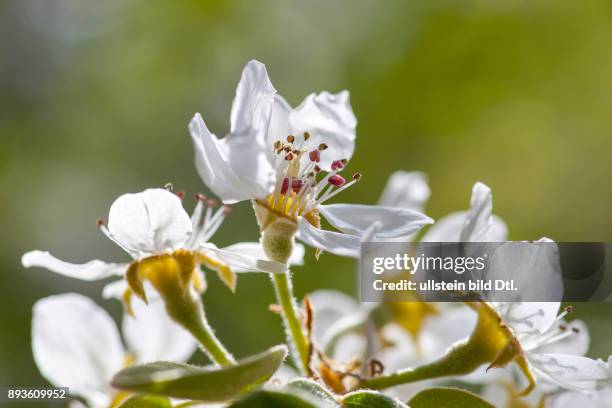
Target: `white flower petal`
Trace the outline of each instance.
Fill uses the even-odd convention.
[[[413,210],[422,211],[430,196],[430,190],[425,173],[415,171],[410,172],[406,171],[396,171],[390,176],[379,200],[378,204],[383,206],[408,208]]]
[[[107,284],[103,287],[102,296],[105,299],[121,299],[125,291],[128,287],[127,283],[125,279],[121,279]],[[148,298],[148,293],[147,296]]]
[[[308,294],[313,306],[315,315],[314,324],[314,337],[320,343],[322,342],[324,335],[330,327],[343,318],[351,315],[359,310],[359,303],[351,297],[341,292],[334,290],[318,290]]]
[[[534,335],[541,334],[547,331],[555,320],[559,310],[560,302],[492,302],[491,304],[495,310],[499,313],[505,324],[509,326],[519,335]]]
[[[581,391],[590,391],[612,386],[612,369],[610,366],[610,361],[594,360],[586,357],[564,354],[537,354],[527,353],[528,360],[538,377],[567,389]]]
[[[609,408],[612,400],[612,390],[600,390],[602,391],[587,394],[580,392],[565,392],[559,395],[549,397],[549,399],[552,403],[551,408],[573,408],[577,407],[592,408]]]
[[[21,259],[22,265],[27,268],[32,267],[42,267],[59,274],[83,280],[90,281],[103,279],[112,276],[122,276],[127,270],[129,264],[112,263],[108,263],[98,260],[93,260],[83,264],[76,264],[70,263],[57,259],[48,252],[36,250],[24,254]]]
[[[161,253],[181,247],[191,234],[192,227],[190,218],[183,208],[181,201],[176,195],[164,189],[149,189],[139,193],[125,194],[116,199],[112,205],[109,213],[108,228],[111,236],[123,246],[141,256]]]
[[[350,104],[348,91],[343,91],[337,94],[326,92],[308,95],[301,104],[292,111],[289,116],[289,123],[292,131],[296,133],[309,132],[311,136],[308,143],[315,148],[321,143],[325,143],[329,147],[321,155],[320,167],[328,170],[333,160],[350,159],[354,151],[355,145],[355,134],[357,121]]]
[[[506,227],[502,220],[498,218],[495,221],[495,226],[492,216],[492,198],[491,189],[483,183],[477,182],[473,187],[470,208],[466,216],[460,237],[460,241],[465,242],[491,242],[497,240],[504,241],[507,231]]]
[[[306,220],[300,219],[298,222],[297,238],[308,245],[340,256],[344,256],[356,258],[360,257],[361,240],[357,237],[352,235],[319,229],[314,227]]]
[[[563,282],[558,247],[554,242],[542,242],[538,243],[522,242],[507,242],[497,248],[490,259],[487,274],[487,279],[495,280],[500,279],[504,280],[512,279],[519,290],[508,299],[504,291],[499,292],[503,298],[497,297],[498,300],[517,301],[524,301],[528,302],[533,300],[552,301],[561,300],[563,293]],[[533,284],[535,279],[537,283]]]
[[[288,268],[287,264],[282,263],[261,258],[254,257],[247,253],[235,250],[220,249],[209,243],[202,245],[202,250],[211,254],[222,262],[227,265],[235,272],[255,272],[278,273],[282,274],[287,272]]]
[[[461,233],[467,212],[461,211],[463,212],[456,212],[445,216],[436,221],[427,231],[424,235],[421,241],[424,242],[459,242],[460,240]]]
[[[230,132],[233,136],[239,134],[248,134],[263,142],[267,131],[270,119],[272,107],[275,98],[276,90],[269,79],[265,65],[260,62],[255,60],[251,60],[246,65],[243,70],[240,81],[236,90],[236,94],[232,105],[230,123],[231,123]]]
[[[71,393],[82,396],[98,405],[111,402],[107,396],[111,389],[109,383],[113,375],[122,368],[124,352],[116,325],[110,316],[89,298],[76,294],[65,294],[45,298],[36,302],[33,309],[32,332],[32,344],[34,359],[42,375],[54,385],[60,387],[69,387]]]
[[[364,233],[375,223],[378,223],[378,228],[373,237],[374,240],[379,239],[405,237],[418,231],[425,225],[433,222],[433,220],[422,213],[406,208],[363,205],[341,204],[333,204],[331,205],[320,205],[318,208],[321,214],[336,228],[348,234],[363,237]]]
[[[271,118],[266,141],[267,151],[271,161],[276,155],[275,155],[272,147],[277,140],[285,141],[287,136],[292,133],[289,122],[289,116],[292,110],[291,106],[286,101],[283,97],[277,94],[275,97],[275,101],[272,108]]]
[[[124,314],[122,327],[129,351],[135,354],[138,363],[142,363],[162,360],[171,361],[187,361],[196,349],[196,342],[188,332],[168,317],[162,299],[158,297],[149,300],[148,305],[140,301],[131,302],[135,317]]]
[[[231,252],[239,253],[252,258],[266,260],[266,255],[260,242],[243,242],[241,243],[233,244],[222,249]],[[288,261],[288,265],[303,265],[305,250],[304,246],[298,243],[295,243],[293,251]],[[246,272],[245,270],[238,268],[232,268],[236,272]]]
[[[567,330],[573,330],[571,335],[569,335],[561,340],[532,349],[525,342],[521,342],[522,349],[539,354],[562,354],[585,355],[588,350],[590,342],[589,330],[586,324],[580,320],[573,320],[569,323],[563,321],[559,323],[566,325]]]
[[[199,112],[193,118],[189,124],[189,128],[195,151],[195,162],[198,173],[208,188],[224,202],[228,204],[253,198],[253,196],[264,196],[267,192],[266,186],[253,185],[239,177],[226,154],[227,147],[213,134],[207,128]],[[240,152],[233,152],[231,162],[236,163],[239,159]],[[251,160],[252,151],[246,151],[244,155],[245,160]]]

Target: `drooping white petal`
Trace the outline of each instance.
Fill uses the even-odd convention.
[[[611,364],[612,356],[608,361],[596,360],[580,356],[564,354],[541,354],[527,353],[528,360],[538,377],[552,383],[557,384],[564,388],[579,391],[587,391],[596,390],[612,386],[612,369]]]
[[[64,294],[48,297],[37,301],[33,309],[32,332],[32,346],[34,359],[42,375],[54,385],[60,387],[69,387],[71,393],[84,397],[95,405],[109,405],[110,381],[113,375],[122,368],[124,352],[116,325],[110,316],[89,298],[76,294]]]
[[[121,195],[112,205],[109,213],[108,228],[111,236],[123,246],[141,256],[161,253],[181,247],[191,234],[192,227],[190,218],[183,208],[181,201],[176,195],[164,189],[149,189],[139,193]]]
[[[420,212],[405,208],[363,205],[341,204],[334,204],[330,205],[320,205],[318,208],[321,214],[336,228],[346,233],[360,237],[375,223],[379,223],[378,229],[372,238],[377,239],[395,238],[407,236],[416,232],[425,225],[433,222],[433,220]]]
[[[263,142],[270,120],[272,106],[274,102],[276,91],[269,78],[264,64],[255,60],[251,60],[246,65],[243,70],[240,81],[237,87],[235,97],[232,105],[230,123],[231,121],[230,133],[233,135],[248,134]]]
[[[107,284],[103,287],[102,296],[105,299],[121,299],[125,291],[128,287],[127,283],[125,279],[121,279]],[[148,293],[147,296],[148,298]]]
[[[395,171],[389,178],[378,203],[379,205],[391,207],[399,207],[422,211],[426,203],[430,196],[430,190],[425,173],[415,171],[410,172],[406,171]]]
[[[27,268],[32,267],[42,267],[59,274],[83,280],[90,281],[103,279],[112,276],[121,276],[128,269],[128,264],[114,263],[108,263],[98,260],[93,260],[83,264],[75,264],[66,262],[58,259],[48,252],[44,251],[34,250],[23,255],[21,259],[22,265]]]
[[[311,136],[309,140],[309,146],[315,147],[322,143],[329,147],[321,155],[320,167],[328,170],[333,160],[350,159],[354,151],[355,145],[355,134],[357,121],[350,104],[348,91],[343,91],[336,94],[325,92],[318,94],[313,93],[307,96],[299,106],[293,109],[289,115],[290,128],[296,133],[309,132]]]
[[[247,253],[244,253],[238,250],[219,249],[212,244],[208,243],[201,245],[202,251],[212,255],[220,261],[228,266],[235,272],[256,272],[279,273],[286,273],[288,269],[287,264],[282,263],[261,258],[254,257]]]
[[[227,155],[227,147],[213,134],[207,128],[199,112],[193,118],[189,124],[189,128],[195,151],[195,162],[198,173],[208,188],[225,203],[229,204],[265,195],[268,187],[254,184],[242,179],[236,172],[231,163],[240,162],[240,151],[232,152],[231,162]],[[245,160],[251,160],[252,151],[242,152]],[[253,147],[259,149],[258,144]]]
[[[266,255],[260,242],[243,242],[241,243],[237,243],[223,248],[223,250],[231,252],[238,253],[248,256],[254,259],[259,259],[266,260]],[[288,265],[303,265],[304,261],[305,250],[304,246],[298,243],[295,243],[293,251],[288,261]],[[245,270],[233,267],[234,272],[246,272]]]
[[[359,237],[352,235],[315,228],[307,221],[303,219],[299,219],[298,224],[297,238],[308,245],[340,256],[344,256],[358,258],[360,254],[361,241]]]
[[[162,360],[171,361],[187,361],[196,349],[196,343],[192,336],[184,329],[168,317],[162,299],[158,297],[149,300],[148,305],[140,301],[132,302],[134,316],[124,315],[122,327],[124,336],[130,352],[134,354],[138,363],[142,363]]]

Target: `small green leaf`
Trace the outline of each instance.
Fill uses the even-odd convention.
[[[271,391],[257,391],[233,403],[227,408],[320,408],[317,406],[304,400],[298,396],[286,393]]]
[[[345,408],[406,408],[406,405],[399,401],[376,391],[364,390],[360,390],[345,395],[342,401],[342,407]]]
[[[172,405],[169,399],[165,397],[154,396],[144,395],[136,395],[131,397],[125,401],[120,405],[120,408],[171,408]]]
[[[283,387],[283,391],[300,397],[315,404],[315,406],[323,408],[334,408],[339,406],[333,394],[319,383],[305,378],[296,378],[291,380]]]
[[[195,399],[207,402],[220,402],[232,399],[251,391],[269,379],[279,367],[287,353],[287,348],[281,344],[262,353],[241,360],[235,365],[224,367],[198,367],[185,364],[169,362],[156,362],[127,368],[116,374],[112,381],[114,387],[131,391],[162,395],[177,398]]]
[[[419,392],[408,402],[411,408],[494,408],[494,406],[477,395],[463,389],[443,387],[435,387]]]

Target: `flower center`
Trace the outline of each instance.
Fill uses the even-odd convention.
[[[339,174],[347,163],[346,159],[338,158],[332,162],[330,171],[322,170],[320,166],[321,156],[328,147],[324,142],[310,151],[306,146],[310,136],[306,131],[299,139],[292,135],[287,136],[286,142],[279,140],[274,143],[276,182],[273,192],[266,197],[265,202],[259,201],[275,211],[288,218],[295,219],[299,216],[305,217],[321,204],[357,182],[361,178],[361,174],[357,173],[353,174],[352,179],[347,182],[345,178]]]

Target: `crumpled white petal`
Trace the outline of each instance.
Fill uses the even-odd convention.
[[[227,155],[227,146],[208,130],[200,114],[198,112],[190,122],[189,128],[195,151],[195,162],[198,173],[208,188],[225,203],[229,204],[267,194],[267,186],[253,184],[241,178],[236,172],[231,163],[240,162],[240,152],[232,152],[231,162]],[[249,149],[241,156],[246,160],[251,161],[253,152]],[[252,148],[256,151],[260,148],[258,144],[253,143]],[[256,154],[256,158],[258,161],[260,155]]]
[[[361,238],[364,234],[374,223],[378,223],[378,228],[371,238],[374,240],[379,239],[395,238],[407,236],[416,232],[425,225],[433,222],[432,219],[417,211],[406,208],[391,207],[364,205],[340,204],[333,204],[331,205],[320,205],[318,208],[321,214],[335,227],[341,231]]]
[[[256,272],[277,273],[282,274],[287,272],[288,268],[287,264],[282,263],[261,258],[255,258],[249,254],[234,250],[220,249],[210,243],[201,245],[202,250],[211,254],[216,258],[228,266],[235,272]]]
[[[430,196],[430,190],[426,176],[424,173],[416,171],[395,171],[389,178],[378,202],[378,204],[382,206],[407,208],[415,210],[422,211]]]
[[[557,408],[573,408],[577,407],[592,408],[609,408],[612,400],[612,390],[600,390],[602,391],[587,394],[579,392],[564,392],[559,395],[549,397],[552,403],[552,407]]]
[[[110,380],[115,373],[122,368],[124,351],[116,325],[110,316],[101,308],[88,298],[77,294],[64,294],[44,298],[36,302],[33,309],[32,332],[32,346],[34,359],[42,375],[54,385],[60,387],[69,387],[71,393],[81,396],[97,406],[109,405]]]
[[[83,264],[75,264],[66,262],[58,259],[46,251],[34,250],[24,254],[21,259],[22,265],[27,268],[32,267],[40,267],[45,268],[53,272],[70,277],[88,281],[98,280],[106,278],[110,276],[122,276],[128,268],[128,264],[114,263],[108,263],[98,260],[93,260]]]
[[[223,248],[223,250],[236,253],[242,254],[246,256],[250,256],[252,258],[266,260],[266,255],[260,242],[243,242],[241,243],[237,243]],[[288,265],[303,265],[304,261],[305,250],[304,246],[296,242],[294,245],[293,251],[288,261]],[[248,272],[247,270],[237,267],[233,267],[234,272],[240,273],[241,272]]]
[[[162,253],[181,247],[188,238],[192,230],[192,226],[190,218],[183,208],[181,201],[176,195],[164,189],[148,189],[142,192],[131,194],[125,194],[116,199],[110,208],[108,224],[108,229],[112,238],[125,248],[139,256]]]
[[[309,145],[315,147],[324,142],[328,147],[321,156],[320,168],[329,169],[333,160],[350,159],[354,151],[355,144],[357,120],[350,105],[349,92],[344,90],[334,95],[325,91],[318,94],[313,93],[307,96],[301,104],[289,113],[289,124],[292,131],[297,134],[305,132],[310,132]]]
[[[566,330],[577,329],[577,332],[559,341],[549,344],[542,345],[532,349],[529,344],[525,342],[521,342],[521,345],[524,350],[539,354],[561,354],[584,355],[587,353],[590,343],[590,337],[588,327],[583,321],[575,319],[569,323],[565,321],[559,322],[569,328]]]
[[[340,256],[344,256],[358,258],[360,254],[361,241],[359,237],[352,235],[331,231],[316,228],[307,221],[302,218],[298,219],[298,229],[296,237],[308,245]]]
[[[326,289],[314,291],[308,295],[313,306],[315,315],[314,324],[314,337],[316,341],[324,346],[324,336],[328,329],[341,319],[351,315],[359,310],[359,303],[351,297],[341,292],[334,290],[329,290]]]
[[[187,361],[194,352],[197,345],[192,336],[184,329],[167,316],[162,298],[155,297],[149,300],[148,305],[140,301],[131,302],[134,316],[124,314],[122,326],[124,336],[130,352],[134,354],[138,363],[144,363],[162,360],[169,361]]]

